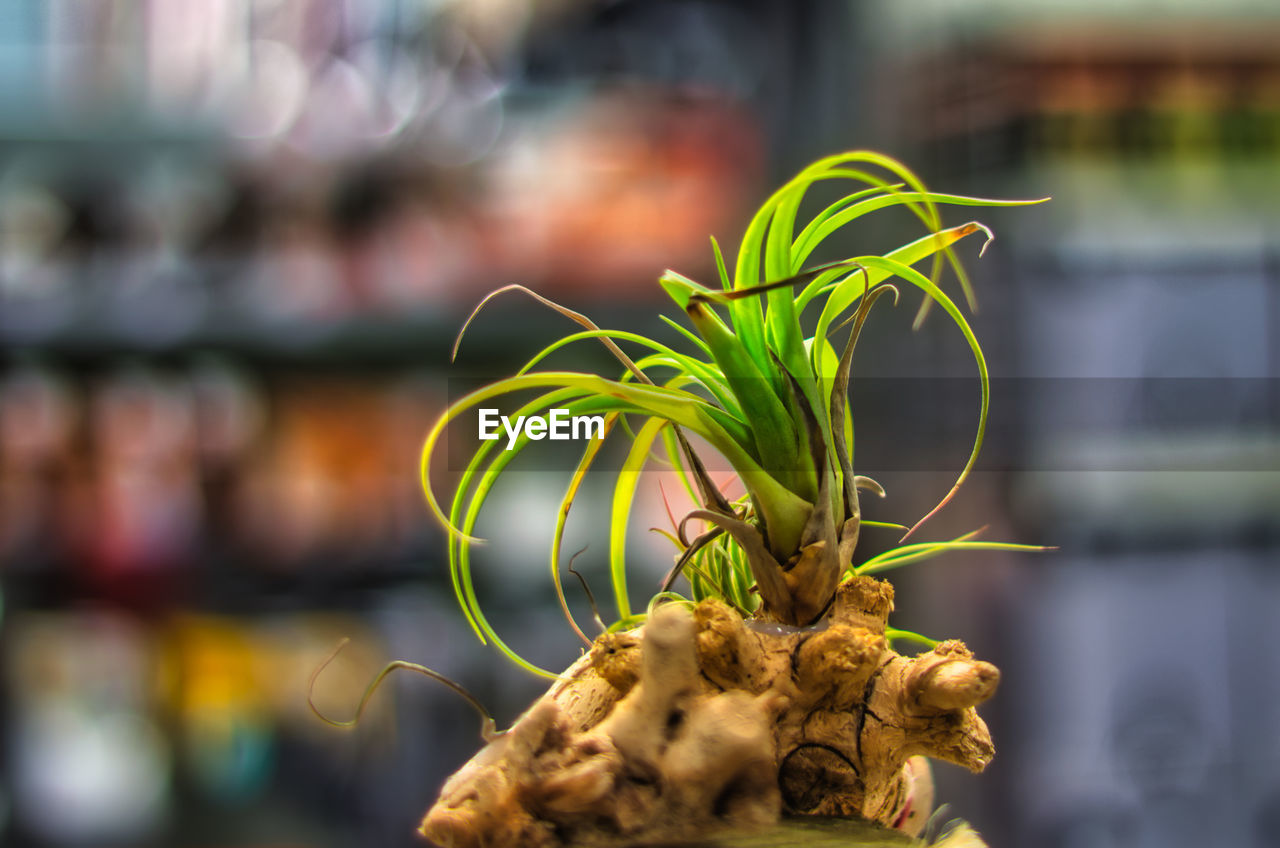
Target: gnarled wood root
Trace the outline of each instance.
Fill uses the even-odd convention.
[[[511,729],[484,748],[448,781],[421,825],[421,833],[446,848],[607,845],[707,837],[723,830],[773,823],[784,813],[854,816],[901,827],[910,813],[911,757],[928,755],[980,771],[995,754],[988,731],[973,707],[993,694],[1000,676],[994,666],[978,660],[957,640],[907,659],[890,649],[883,634],[893,594],[889,584],[862,576],[842,583],[824,627],[799,629],[745,622],[722,602],[704,601],[692,610],[672,603],[658,608],[642,631],[603,636]]]

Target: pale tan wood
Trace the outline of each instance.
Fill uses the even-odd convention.
[[[927,843],[873,823],[861,820],[821,817],[786,819],[778,825],[752,832],[697,842],[669,843],[661,848],[925,848]],[[985,843],[966,824],[953,829],[950,835],[935,843],[928,843],[931,848],[985,848]]]
[[[900,832],[887,829],[868,821],[819,817],[808,817],[799,819],[788,819],[777,825],[754,832],[725,837],[719,839],[669,845],[664,848],[903,848],[907,846],[921,846],[920,842]]]

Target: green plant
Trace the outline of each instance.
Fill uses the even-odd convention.
[[[663,452],[701,508],[689,513],[670,536],[681,553],[660,597],[679,598],[671,589],[680,572],[689,577],[691,598],[719,597],[747,615],[792,625],[810,625],[827,611],[842,575],[881,572],[953,550],[969,548],[1040,550],[1032,546],[976,541],[971,534],[947,541],[906,544],[855,565],[853,559],[862,526],[859,492],[884,493],[879,484],[854,472],[855,431],[847,396],[851,362],[860,330],[875,302],[905,282],[925,292],[917,324],[934,304],[948,315],[973,351],[982,400],[971,453],[950,491],[902,537],[902,542],[952,498],[971,472],[983,443],[990,389],[986,358],[959,306],[938,286],[943,270],[952,268],[972,309],[972,288],[953,247],[974,233],[991,234],[978,222],[944,228],[938,206],[1012,206],[1038,202],[991,200],[930,192],[905,166],[876,152],[854,151],[826,158],[806,168],[768,199],[748,224],[731,275],[713,238],[721,287],[709,288],[670,270],[659,282],[694,328],[666,319],[691,345],[685,352],[635,333],[600,328],[585,317],[516,285],[492,293],[476,310],[502,291],[521,290],[584,327],[539,351],[518,373],[471,393],[450,406],[425,440],[421,465],[422,481],[431,510],[449,529],[449,561],[454,590],[473,629],[518,664],[543,675],[498,636],[480,608],[471,579],[470,548],[478,515],[495,482],[531,440],[522,433],[510,451],[491,441],[481,443],[461,477],[446,514],[433,493],[429,477],[433,452],[446,427],[466,410],[509,393],[539,392],[515,413],[526,416],[561,407],[573,415],[604,415],[606,435],[622,432],[631,441],[613,492],[609,570],[618,617],[611,630],[638,625],[645,617],[631,606],[626,580],[625,529],[641,473],[655,449]],[[817,247],[866,214],[892,206],[905,206],[922,223],[926,235],[883,255],[856,255],[833,263],[805,266]],[[618,378],[583,372],[535,370],[545,357],[564,346],[587,340],[602,341],[624,366]],[[551,546],[551,575],[568,616],[559,567],[565,522],[584,477],[600,454],[603,439],[588,442],[562,500]],[[731,465],[747,494],[730,502],[712,482],[686,434],[696,434]],[[809,188],[826,180],[852,183],[855,189],[796,226]],[[803,331],[802,316],[810,308],[818,313],[812,336]],[[703,521],[704,532],[690,540],[685,529],[691,520]],[[634,358],[621,349],[625,343],[645,352]],[[928,275],[913,267],[927,259],[932,263]]]

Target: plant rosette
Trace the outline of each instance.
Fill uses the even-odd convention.
[[[917,835],[933,807],[927,756],[981,771],[995,754],[989,731],[974,708],[995,693],[1000,673],[955,640],[937,642],[889,626],[893,587],[874,575],[958,549],[1044,550],[1037,546],[980,541],[974,532],[948,541],[906,543],[920,525],[952,499],[974,467],[986,427],[990,382],[984,354],[961,309],[938,284],[949,268],[972,309],[972,288],[953,248],[968,236],[990,232],[977,221],[944,228],[939,206],[1013,206],[1036,202],[982,199],[931,192],[905,166],[876,152],[856,151],[828,157],[806,168],[769,198],[747,226],[732,275],[712,240],[721,286],[710,289],[670,270],[659,281],[692,327],[664,318],[688,342],[684,351],[636,333],[607,329],[518,285],[493,292],[522,291],[583,328],[541,349],[518,373],[469,394],[451,405],[426,438],[420,469],[429,507],[448,530],[451,581],[470,626],[515,663],[555,680],[548,691],[503,734],[486,721],[486,746],[449,780],[422,822],[421,833],[443,847],[613,845],[707,838],[722,832],[775,824],[784,814],[857,817]],[[884,489],[854,471],[854,424],[847,393],[858,334],[875,303],[906,284],[925,293],[916,323],[934,306],[948,315],[973,352],[981,401],[972,450],[952,489],[912,528],[864,519],[859,498]],[[533,394],[511,420],[547,415],[599,424],[566,488],[556,519],[550,555],[551,575],[563,612],[590,649],[562,674],[540,670],[502,640],[482,612],[472,581],[470,552],[480,508],[512,459],[546,434],[539,428],[495,424],[472,456],[445,511],[429,483],[434,451],[447,426],[465,412],[514,393]],[[559,574],[566,517],[608,437],[630,441],[613,493],[609,568],[618,621],[590,640],[572,619]],[[625,536],[640,474],[655,457],[675,469],[696,507],[668,535],[677,550],[674,568],[642,614],[633,610],[627,593]],[[864,216],[889,207],[905,207],[922,223],[925,235],[892,251],[809,266],[812,251]],[[603,343],[621,363],[618,376],[538,369],[551,352],[579,342]],[[688,434],[695,434],[732,467],[746,494],[730,501],[712,481]],[[874,525],[906,531],[898,547],[858,562],[860,531]],[[799,226],[805,194],[818,183],[843,183],[853,189]],[[924,642],[929,650],[910,658],[892,648],[900,639]]]

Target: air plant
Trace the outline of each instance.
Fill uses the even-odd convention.
[[[463,331],[490,300],[503,292],[521,291],[585,327],[544,347],[517,372],[453,403],[429,434],[422,453],[422,479],[429,506],[450,531],[448,548],[452,585],[475,633],[526,669],[554,677],[526,661],[497,634],[480,608],[471,577],[471,550],[477,518],[497,478],[532,441],[522,433],[509,451],[494,442],[482,442],[463,473],[446,515],[428,482],[432,456],[445,428],[463,412],[504,395],[538,390],[544,393],[521,406],[516,415],[535,415],[557,407],[576,415],[606,415],[605,431],[631,440],[612,498],[609,559],[618,630],[644,621],[631,604],[626,581],[626,530],[640,475],[655,450],[663,451],[700,507],[684,517],[672,538],[682,551],[660,594],[675,599],[674,580],[682,572],[689,578],[691,599],[720,598],[745,615],[792,625],[812,624],[828,608],[841,577],[881,572],[958,549],[1028,550],[1034,547],[973,540],[974,533],[949,541],[903,544],[856,565],[852,558],[863,526],[900,527],[862,518],[859,493],[885,494],[877,482],[854,472],[855,430],[847,394],[852,358],[860,330],[874,305],[887,294],[897,303],[902,282],[924,291],[916,326],[936,303],[954,323],[973,353],[981,398],[972,449],[950,492],[903,536],[903,541],[952,498],[972,471],[982,446],[991,391],[984,353],[959,306],[939,287],[939,271],[950,266],[971,309],[973,289],[953,246],[974,234],[993,235],[977,221],[943,228],[938,206],[1017,206],[1040,201],[994,200],[931,192],[903,165],[875,152],[859,151],[827,157],[806,168],[764,202],[745,232],[732,276],[713,238],[720,288],[708,288],[670,269],[659,280],[695,332],[662,315],[690,344],[684,352],[637,333],[599,328],[586,317],[519,286],[508,286],[488,295],[464,325]],[[894,205],[907,207],[927,229],[925,236],[883,255],[862,255],[814,266],[805,264],[819,246],[865,215]],[[622,365],[621,375],[535,370],[542,360],[561,347],[594,339],[604,343]],[[601,453],[603,439],[588,442],[560,504],[551,547],[551,579],[568,615],[560,573],[565,522],[584,478]],[[731,465],[747,494],[736,502],[726,500],[689,442],[686,434],[695,433]],[[830,204],[796,232],[798,212],[810,187],[829,180],[853,183],[858,189]],[[807,338],[800,320],[807,309],[818,313],[815,333]],[[691,540],[684,531],[696,519],[710,527]],[[624,343],[644,352],[634,358],[621,349]],[[929,276],[914,266],[933,259]]]
[[[971,310],[974,292],[954,248],[969,236],[992,234],[979,222],[944,227],[939,211],[944,206],[1017,206],[1038,201],[992,200],[932,192],[901,163],[878,153],[858,150],[824,158],[803,170],[765,201],[746,229],[731,273],[715,239],[711,240],[720,284],[711,288],[669,269],[658,280],[689,325],[664,317],[687,343],[682,350],[635,332],[601,328],[585,316],[516,285],[485,297],[463,329],[495,295],[519,290],[582,327],[538,351],[517,373],[468,394],[449,407],[424,441],[420,473],[430,508],[447,528],[452,585],[473,630],[523,668],[558,679],[548,694],[447,784],[422,831],[442,844],[580,844],[703,833],[717,825],[775,820],[780,811],[852,815],[901,826],[912,807],[913,754],[930,754],[980,770],[993,754],[988,733],[972,707],[992,694],[999,674],[954,641],[936,643],[886,626],[893,590],[871,575],[958,549],[1042,550],[1034,546],[978,541],[972,533],[947,541],[907,542],[923,523],[952,499],[973,470],[983,442],[991,393],[986,359],[962,309],[939,285],[949,267]],[[561,500],[552,537],[549,568],[561,606],[572,624],[559,572],[566,518],[606,439],[627,443],[611,499],[609,566],[616,620],[578,663],[561,675],[536,667],[500,637],[482,611],[472,580],[471,553],[477,520],[495,483],[532,440],[522,432],[510,446],[483,440],[464,469],[446,512],[429,484],[433,457],[446,428],[468,410],[511,394],[532,394],[514,415],[540,415],[554,409],[604,417],[604,438],[588,440]],[[972,351],[980,399],[972,448],[951,489],[911,528],[866,520],[859,499],[885,491],[855,469],[855,426],[848,397],[851,365],[860,332],[874,307],[887,296],[896,304],[904,284],[924,293],[916,324],[934,307],[945,313]],[[697,505],[668,534],[678,549],[674,566],[660,589],[639,612],[627,592],[627,525],[642,472],[655,456],[670,464]],[[923,236],[887,253],[809,264],[816,250],[874,211],[903,206],[923,225]],[[539,369],[550,353],[578,343],[602,343],[620,363],[615,375]],[[711,478],[694,442],[711,448],[732,468],[745,494],[731,501]],[[860,531],[874,525],[906,531],[896,548],[857,562]],[[801,209],[811,188],[830,182],[851,188],[801,224]],[[886,646],[899,635],[922,639],[934,649],[911,660]],[[867,716],[884,724],[874,733]]]

